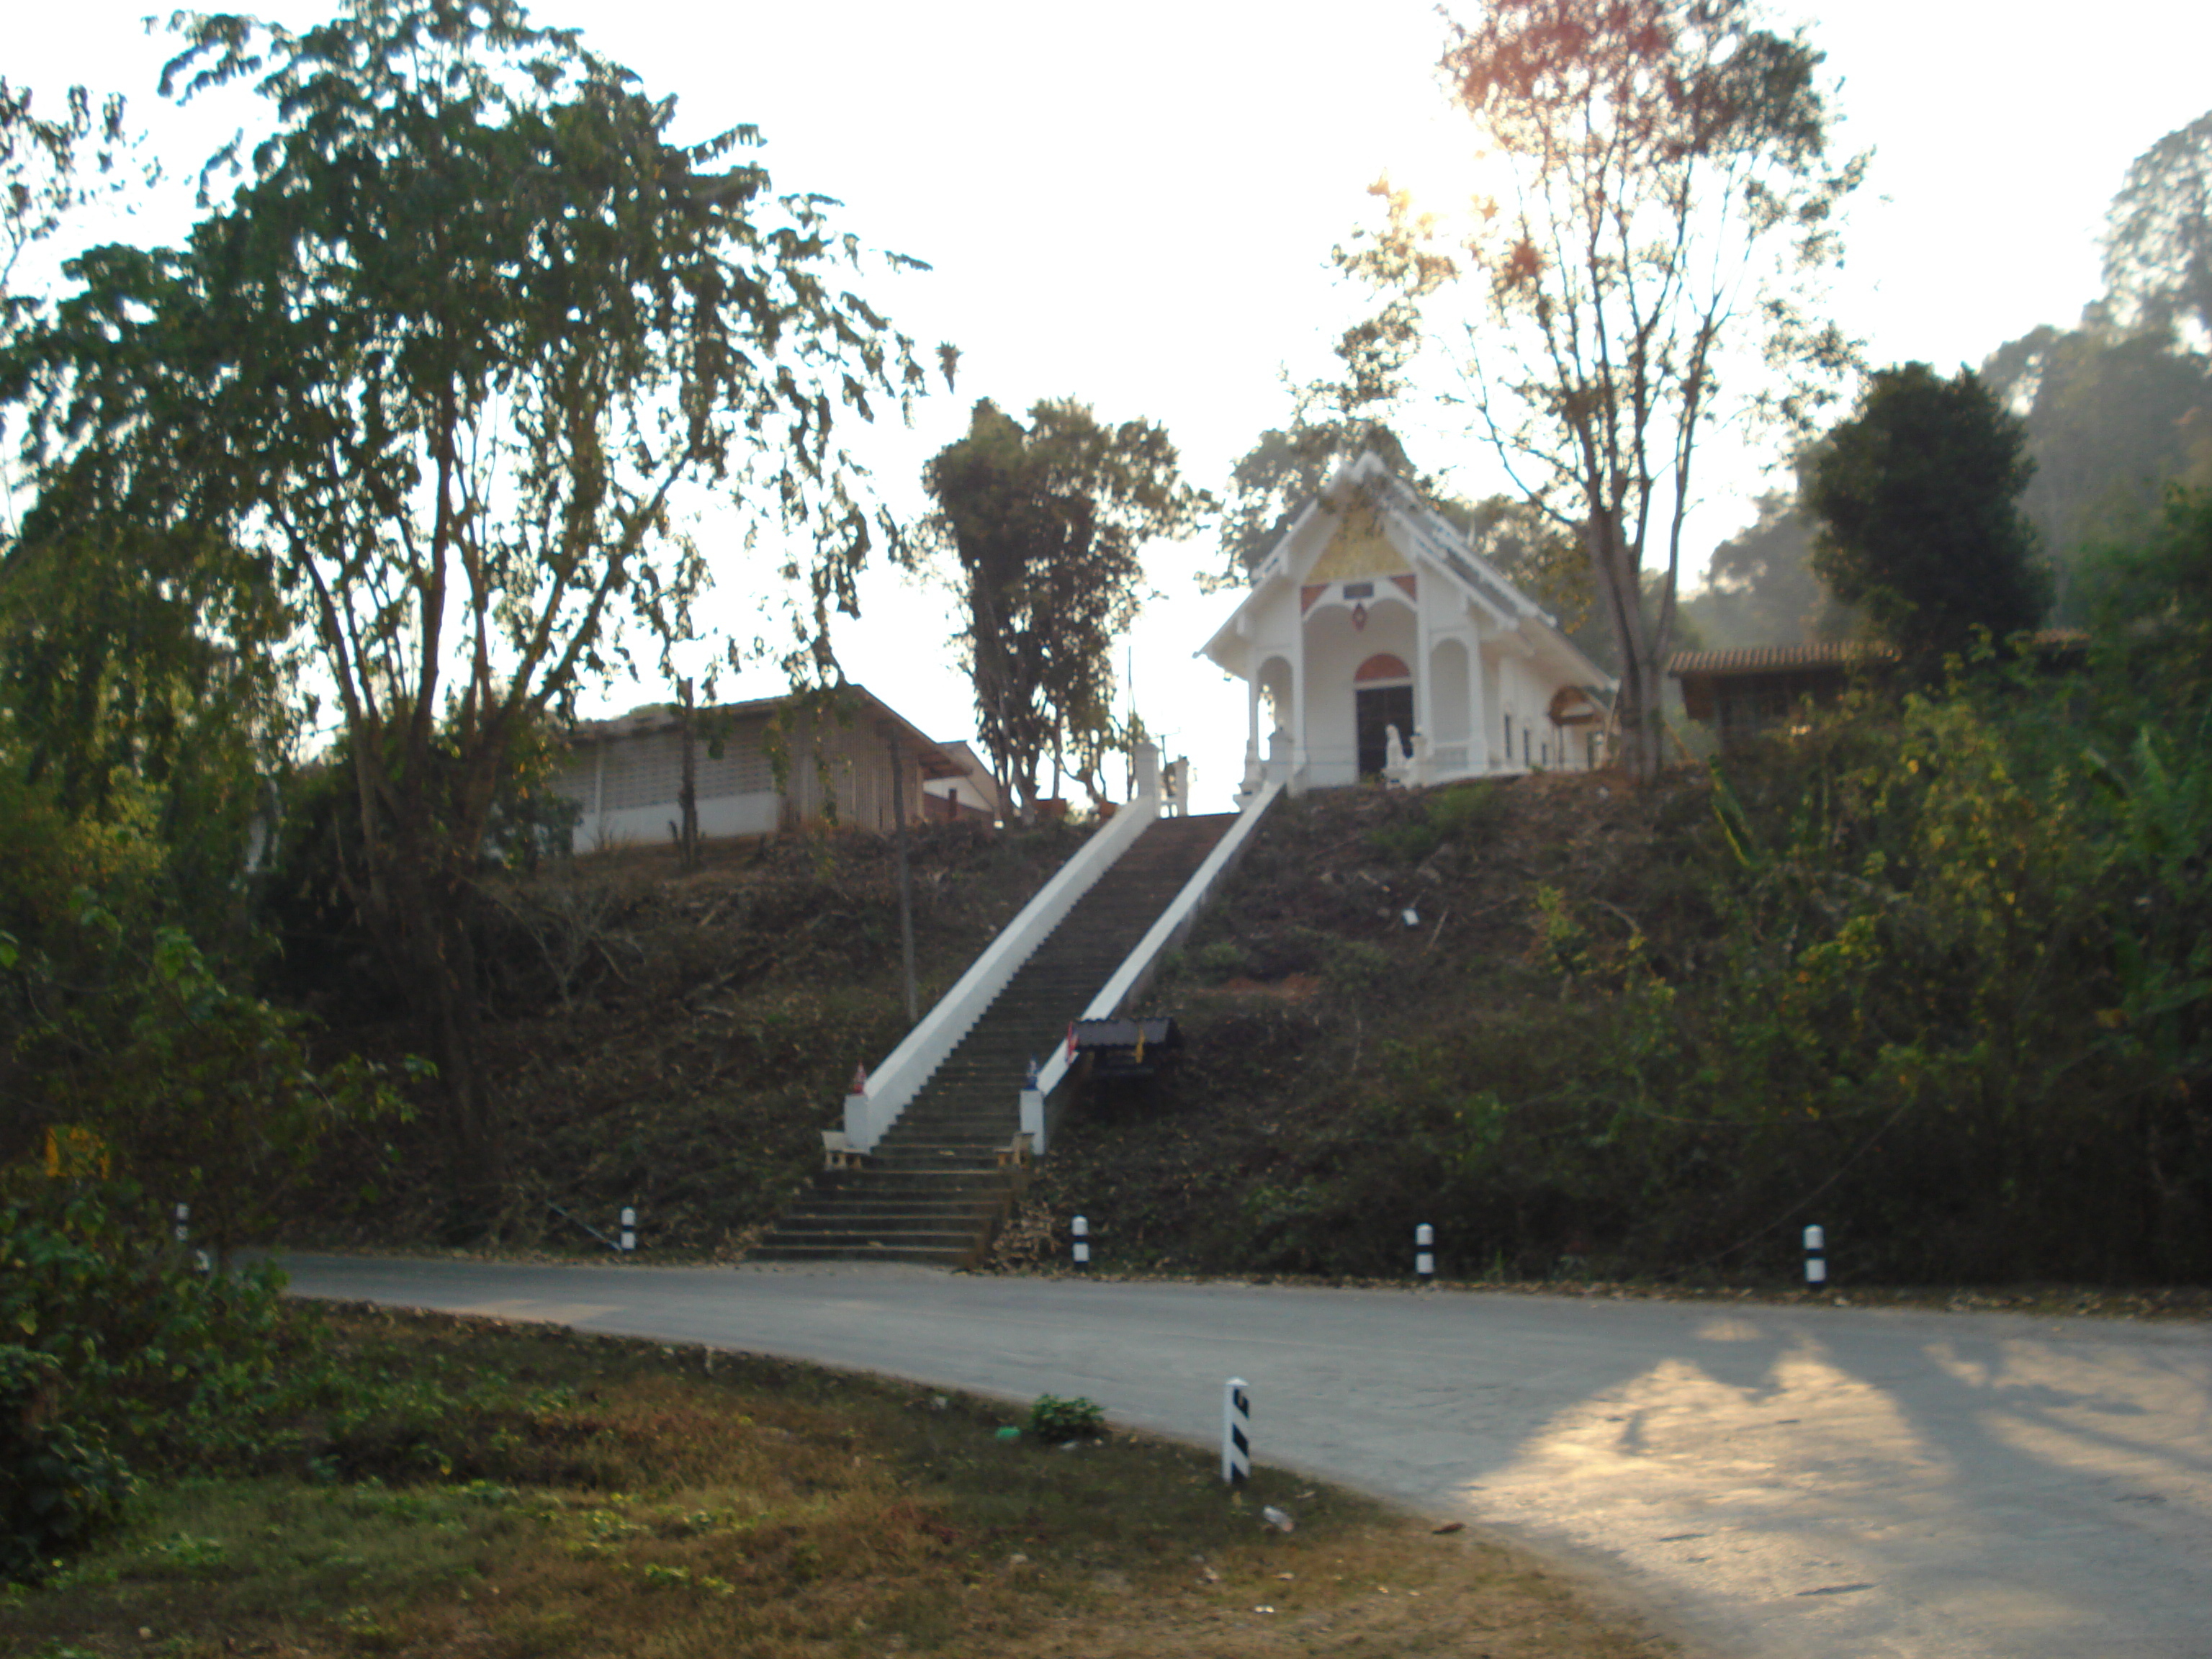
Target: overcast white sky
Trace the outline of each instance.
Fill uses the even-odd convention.
[[[696,6],[668,0],[547,0],[537,21],[576,27],[657,91],[676,92],[690,136],[748,121],[763,128],[776,184],[842,198],[848,228],[933,266],[884,290],[896,321],[924,341],[962,348],[961,384],[877,451],[882,485],[901,510],[920,513],[919,465],[964,428],[971,399],[988,395],[1015,411],[1045,396],[1086,399],[1103,418],[1150,417],[1168,428],[1194,482],[1218,489],[1236,457],[1288,410],[1277,371],[1313,372],[1355,304],[1331,279],[1327,255],[1365,210],[1364,187],[1383,170],[1416,182],[1465,149],[1465,123],[1444,106],[1431,73],[1444,27],[1425,0],[1370,0],[1358,7],[1212,0],[1138,0],[1079,8],[1037,0],[836,0],[805,7]],[[2212,106],[2212,9],[2199,0],[2109,0],[2095,8],[1853,0],[1825,16],[1778,5],[1782,22],[1805,22],[1842,85],[1843,143],[1876,155],[1856,206],[1834,313],[1879,362],[1924,358],[1948,370],[2043,322],[2069,323],[2097,290],[2096,237],[2106,204],[2133,156]],[[1197,595],[1187,575],[1216,562],[1211,546],[1157,549],[1152,567],[1165,598],[1146,611],[1133,639],[1138,704],[1170,750],[1193,756],[1203,806],[1224,806],[1243,755],[1243,694],[1192,654],[1235,601]],[[0,56],[0,73],[53,97],[70,81],[126,93],[174,172],[198,162],[210,131],[156,109],[152,86],[163,49],[139,29],[143,0],[92,0],[33,10],[18,0]],[[941,738],[972,731],[970,697],[947,645],[951,613],[940,595],[888,575],[869,586],[864,619],[839,635],[847,672]],[[1722,465],[1691,536],[1692,561],[1750,518],[1763,453]],[[587,701],[587,713],[611,712],[667,693],[626,684]],[[755,580],[733,547],[720,578],[733,607]],[[271,10],[294,22],[311,14],[291,3]]]

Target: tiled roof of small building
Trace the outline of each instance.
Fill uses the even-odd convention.
[[[935,781],[966,775],[958,760],[862,686],[848,683],[835,688],[832,696],[851,699],[854,715],[872,715],[879,730],[898,732],[914,748],[924,777]],[[613,740],[679,729],[681,712],[675,704],[652,704],[605,720],[576,721],[566,736],[572,744]],[[696,715],[725,722],[772,714],[791,706],[795,698],[782,695],[741,702],[700,707]]]
[[[1894,660],[1895,652],[1886,645],[1855,641],[1796,646],[1754,647],[1716,652],[1677,653],[1669,659],[1666,672],[1677,677],[1691,674],[1738,674],[1848,665],[1862,663]]]
[[[1670,676],[1751,674],[1891,663],[1897,659],[1893,647],[1878,641],[1854,641],[1793,646],[1762,646],[1702,653],[1679,653],[1669,658],[1666,671]],[[2031,644],[2046,659],[2075,652],[2086,647],[2088,635],[2076,629],[2045,629],[2030,635]]]

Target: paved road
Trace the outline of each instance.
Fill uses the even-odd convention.
[[[1097,1399],[1116,1421],[1205,1441],[1218,1434],[1220,1381],[1241,1374],[1254,1385],[1256,1455],[1418,1507],[1492,1525],[1587,1570],[1696,1655],[1763,1659],[2212,1659],[2212,1330],[2198,1325],[1452,1294],[999,1279],[887,1267],[665,1270],[293,1257],[295,1291],[563,1322],[583,1328],[808,1358],[1023,1400],[1047,1392]]]

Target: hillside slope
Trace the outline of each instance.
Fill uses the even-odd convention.
[[[1335,791],[1279,803],[1219,901],[1149,997],[1151,1010],[1178,1018],[1187,1048],[1152,1083],[1096,1089],[1064,1133],[997,1254],[1002,1267],[1065,1258],[1068,1218],[1085,1214],[1102,1265],[1376,1275],[1403,1273],[1418,1221],[1439,1227],[1449,1271],[1543,1277],[1564,1257],[1597,1255],[1607,1218],[1563,1194],[1521,1191],[1510,1226],[1480,1226],[1443,1178],[1479,1158],[1483,1130],[1464,1115],[1473,1097],[1540,1096],[1553,1067],[1572,1062],[1587,1012],[1542,960],[1546,888],[1640,936],[1654,957],[1691,957],[1713,923],[1693,868],[1696,842],[1711,822],[1703,778],[1686,775],[1641,793],[1604,774],[1565,774],[1423,792]]]
[[[2212,1043],[2205,1039],[2209,887],[2199,857],[2212,790],[2201,756],[2142,742],[2124,767],[2081,753],[2073,709],[1999,687],[1859,713],[1632,791],[1608,775],[1555,775],[1424,791],[1341,790],[1280,803],[1150,1001],[1180,1019],[1188,1045],[1146,1082],[1096,1087],[1069,1116],[995,1258],[1002,1267],[1065,1259],[1069,1220],[1085,1215],[1101,1266],[1401,1277],[1418,1224],[1433,1224],[1442,1270],[1462,1278],[1662,1277],[1674,1283],[1784,1283],[1800,1274],[1802,1226],[1821,1224],[1836,1284],[2212,1283]],[[514,890],[500,939],[496,1054],[516,1127],[509,1243],[545,1239],[554,1201],[602,1224],[635,1203],[651,1245],[719,1255],[739,1251],[804,1178],[853,1067],[887,1053],[901,1030],[890,851],[862,837],[769,846],[740,865],[677,878],[580,874]],[[925,977],[933,995],[1075,845],[1073,831],[927,836],[916,858]],[[435,1184],[362,1138],[349,1186],[327,1182],[315,1227],[397,1241],[439,1236]]]
[[[834,1124],[854,1067],[876,1064],[905,1033],[895,854],[888,839],[850,832],[711,846],[703,868],[686,873],[665,849],[590,858],[495,888],[479,957],[489,964],[488,1057],[505,1121],[511,1197],[495,1233],[505,1246],[603,1249],[550,1205],[610,1233],[623,1206],[640,1211],[644,1246],[655,1251],[726,1256],[762,1228],[820,1163],[819,1129]],[[999,836],[963,823],[916,830],[909,850],[921,1006],[925,1011],[1088,834],[1060,824]],[[467,1241],[482,1230],[447,1215],[436,1140],[423,1119],[353,1131],[335,1148],[285,1231],[291,1243],[386,1246]],[[389,1060],[405,1051],[400,1025],[333,1018],[332,1043]]]
[[[1334,791],[1285,805],[1154,999],[1182,1020],[1189,1045],[1170,1076],[1100,1097],[1061,1138],[1002,1261],[1058,1254],[1069,1217],[1085,1214],[1102,1264],[1403,1276],[1424,1223],[1446,1273],[1500,1279],[1660,1276],[1679,1284],[1798,1280],[1805,1225],[1822,1227],[1832,1285],[2205,1285],[2212,1273],[2212,890],[2202,855],[2212,813],[2207,751],[2141,730],[2124,763],[2086,747],[2078,691],[2001,678],[1888,706],[1868,700],[1796,732],[1631,792],[1605,775],[1563,775],[1422,792]]]

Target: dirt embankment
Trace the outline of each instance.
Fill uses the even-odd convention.
[[[710,846],[702,868],[685,872],[666,849],[587,858],[494,890],[479,938],[488,981],[487,1048],[505,1125],[513,1194],[497,1233],[507,1248],[603,1249],[551,1206],[610,1233],[623,1206],[640,1212],[644,1243],[655,1250],[724,1256],[738,1250],[819,1164],[818,1130],[833,1123],[855,1066],[875,1065],[906,1030],[895,851],[888,839],[845,833]],[[1055,825],[998,836],[966,824],[915,830],[909,854],[920,1001],[925,1010],[1079,842],[1084,831]],[[427,1111],[413,1123],[350,1133],[297,1209],[288,1236],[295,1243],[386,1246],[462,1242],[445,1208],[438,1140]],[[397,1025],[336,1023],[335,1041],[379,1056],[404,1053],[407,1034]]]
[[[1135,1267],[1355,1273],[1395,1265],[1396,1245],[1364,1243],[1357,1207],[1395,1241],[1395,1206],[1419,1194],[1360,1190],[1359,1150],[1414,1055],[1441,1066],[1474,1032],[1530,1069],[1565,1041],[1556,978],[1532,964],[1540,888],[1559,885],[1668,950],[1691,951],[1706,918],[1670,847],[1706,811],[1693,781],[1632,793],[1603,775],[1563,775],[1425,792],[1339,791],[1279,804],[1223,896],[1152,996],[1182,1020],[1189,1044],[1181,1060],[1146,1088],[1097,1089],[1082,1103],[997,1252],[1006,1267],[1062,1257],[1068,1218],[1088,1212],[1103,1261]],[[585,860],[497,888],[484,921],[489,1052],[507,1125],[512,1196],[496,1230],[501,1249],[597,1251],[624,1206],[637,1209],[647,1249],[696,1258],[734,1257],[806,1181],[854,1070],[886,1054],[905,1030],[894,848],[882,838],[842,834],[711,847],[703,868],[684,872],[665,848]],[[909,849],[921,1006],[927,1007],[1079,843],[1085,831],[1056,824],[1006,835],[957,824],[916,832]],[[289,1242],[359,1248],[472,1243],[481,1228],[451,1216],[428,1112],[410,1125],[351,1133],[295,1211]],[[386,1057],[404,1052],[402,1028],[356,1019],[333,1034],[346,1045]]]
[[[1137,1270],[1254,1270],[1334,1275],[1400,1272],[1426,1198],[1415,1184],[1423,1158],[1374,1158],[1376,1138],[1432,1136],[1435,1125],[1405,1115],[1407,1101],[1466,1086],[1528,1090],[1575,1041],[1575,1010],[1562,1006],[1559,976],[1541,963],[1542,890],[1559,890],[1668,965],[1687,965],[1712,923],[1686,850],[1711,819],[1702,778],[1691,774],[1636,792],[1607,774],[1564,774],[1421,792],[1336,791],[1280,804],[1220,899],[1152,995],[1153,1010],[1177,1016],[1188,1046],[1151,1082],[1097,1089],[1073,1118],[996,1254],[1006,1268],[1065,1260],[1068,1218],[1085,1214],[1100,1261]],[[1545,1277],[1589,1249],[1565,1213],[1516,1218],[1518,1236],[1552,1241],[1526,1259],[1470,1261],[1462,1228],[1447,1270]]]

